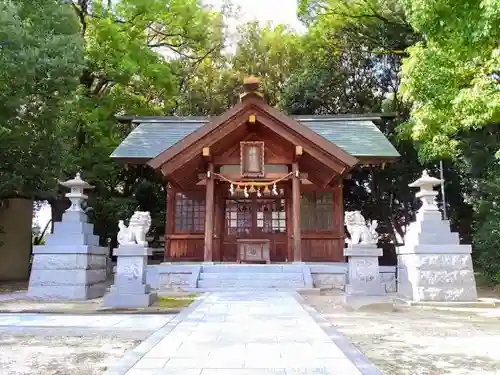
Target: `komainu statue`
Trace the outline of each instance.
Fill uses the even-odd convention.
[[[376,244],[378,240],[378,234],[376,230],[378,223],[375,219],[368,224],[363,216],[360,211],[347,211],[344,218],[345,224],[351,238],[350,243],[355,245],[359,243],[364,244]]]
[[[146,235],[149,230],[151,226],[151,217],[149,211],[135,211],[129,221],[129,225],[128,227],[125,225],[123,220],[120,220],[118,224],[119,230],[117,237],[118,242],[120,245],[135,244],[139,244],[147,247]]]

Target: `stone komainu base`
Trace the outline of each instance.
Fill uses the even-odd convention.
[[[348,281],[345,288],[346,295],[359,296],[379,296],[385,294],[385,289],[380,277],[378,258],[384,250],[377,248],[376,244],[353,244],[344,249],[344,256],[348,256],[348,273],[347,271]]]
[[[114,284],[109,291],[104,297],[103,306],[110,308],[138,308],[150,306],[156,299],[156,294],[151,292],[151,288],[146,282],[146,275],[148,255],[151,255],[152,250],[139,244],[128,244],[122,245],[114,251],[114,255],[118,257]]]
[[[108,248],[98,246],[98,236],[93,234],[93,224],[87,223],[87,217],[83,212],[73,211],[68,211],[63,214],[63,221],[55,223],[54,233],[48,237],[45,245],[33,247],[33,262],[27,295],[31,298],[49,300],[85,300],[101,297],[105,294],[107,273],[106,269]]]
[[[405,239],[406,245],[397,249],[398,265],[397,289],[400,296],[413,301],[473,301],[477,299],[477,294],[471,255],[471,245],[460,245],[458,234],[451,232],[449,222],[441,219],[441,213],[437,211],[424,211],[417,214],[417,221],[411,224]]]

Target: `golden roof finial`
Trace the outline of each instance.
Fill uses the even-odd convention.
[[[246,77],[243,82],[243,92],[240,96],[241,101],[245,96],[246,96],[250,94],[254,94],[262,98],[263,96],[261,92],[260,91],[260,79],[252,75],[251,75],[247,77]]]

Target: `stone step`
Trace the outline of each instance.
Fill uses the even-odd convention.
[[[187,287],[182,289],[183,292],[196,293],[223,292],[233,293],[236,292],[251,292],[260,291],[264,292],[273,291],[277,291],[296,292],[306,294],[319,295],[322,290],[319,288],[307,288],[301,287],[295,288],[277,287],[273,288],[243,287],[229,288],[225,287],[221,288],[220,287],[200,288],[202,287],[195,288],[191,288]],[[167,296],[172,292],[168,289],[160,289],[157,294],[161,296]]]
[[[434,244],[438,245],[445,244],[460,244],[459,235],[457,232],[444,232],[438,233],[420,232],[416,231],[409,232],[405,238],[406,242],[411,243],[417,243],[423,245],[430,245]]]
[[[306,287],[305,286],[304,280],[289,280],[285,279],[279,280],[237,280],[231,279],[219,280],[215,279],[213,280],[198,280],[198,287],[201,288],[276,288],[278,287],[295,289],[296,288]]]
[[[267,272],[251,273],[231,273],[227,272],[217,273],[209,273],[201,272],[200,275],[200,280],[292,280],[290,281],[297,280],[304,281],[302,272],[298,273],[271,273]]]
[[[283,265],[275,264],[216,264],[212,265],[202,265],[202,273],[250,273],[252,274],[257,273],[301,273],[303,265],[287,264],[281,264]]]

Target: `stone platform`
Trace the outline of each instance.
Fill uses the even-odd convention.
[[[458,233],[451,232],[449,220],[443,220],[436,202],[437,191],[433,191],[433,187],[442,184],[442,180],[431,177],[424,171],[421,178],[408,186],[417,187],[421,189],[416,195],[423,203],[416,216],[416,220],[411,223],[405,236],[405,245],[396,249],[398,260],[398,296],[415,302],[426,301],[466,301],[471,302],[477,300],[477,293],[471,254],[472,250],[471,245],[460,244]]]
[[[269,289],[280,290],[306,290],[335,289],[343,291],[346,286],[348,267],[347,263],[302,263],[298,264],[290,263],[276,263],[267,265],[253,264],[219,263],[208,264],[192,262],[188,263],[164,263],[157,265],[148,265],[146,274],[147,282],[154,289],[160,292],[175,289],[179,289],[187,291],[208,291]],[[380,279],[386,293],[392,293],[396,292],[395,266],[379,266]]]

